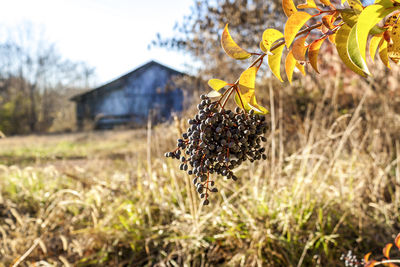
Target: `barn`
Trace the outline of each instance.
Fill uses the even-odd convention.
[[[70,99],[76,103],[76,117],[79,130],[88,122],[95,126],[96,129],[110,129],[119,125],[142,126],[147,122],[149,117],[155,122],[161,122],[169,119],[173,113],[182,111],[183,107],[183,93],[181,89],[174,85],[174,78],[185,74],[154,61],[150,61],[142,66],[108,83],[84,93],[75,96]]]

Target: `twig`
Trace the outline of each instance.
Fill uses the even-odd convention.
[[[32,252],[38,245],[40,242],[41,241],[40,238],[36,238],[32,246],[19,258],[18,259],[12,266],[12,267],[16,267],[17,266],[25,260]]]

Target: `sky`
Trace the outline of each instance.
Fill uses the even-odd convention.
[[[190,0],[44,0],[0,0],[0,27],[8,29],[15,29],[26,23],[32,23],[34,28],[39,28],[48,41],[56,44],[58,51],[66,58],[76,61],[85,61],[91,66],[96,68],[97,80],[97,86],[120,76],[151,60],[155,60],[161,63],[181,71],[185,71],[184,64],[189,60],[188,56],[181,52],[170,51],[160,48],[155,48],[148,50],[148,45],[155,39],[158,32],[163,36],[169,37],[173,35],[173,28],[176,22],[181,22],[184,16],[190,14],[190,7],[194,1]]]

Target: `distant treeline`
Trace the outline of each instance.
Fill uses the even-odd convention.
[[[42,35],[36,33],[33,27],[28,24],[21,27],[5,40],[0,40],[0,131],[7,135],[54,131],[65,131],[74,126],[74,116],[72,103],[69,103],[68,98],[75,93],[88,87],[94,75],[94,69],[83,62],[74,62],[63,58],[52,43],[45,40]]]

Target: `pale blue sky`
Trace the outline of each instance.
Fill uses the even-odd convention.
[[[98,77],[98,83],[103,83],[119,76],[152,59],[153,59],[182,71],[184,70],[184,62],[189,59],[180,53],[173,52],[162,49],[147,49],[148,44],[156,37],[156,33],[159,32],[166,36],[172,36],[174,23],[182,20],[183,16],[190,14],[190,7],[194,1],[190,0],[46,0],[0,0],[0,27],[11,29],[25,22],[31,22],[36,26],[42,27],[48,40],[55,43],[61,54],[72,60],[82,60],[95,67]]]

